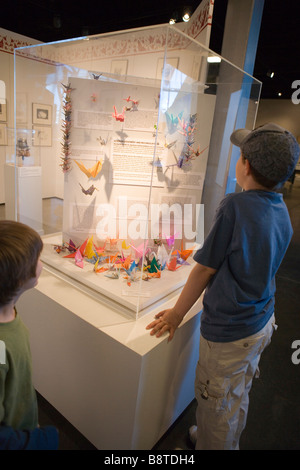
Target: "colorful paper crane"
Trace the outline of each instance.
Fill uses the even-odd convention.
[[[97,161],[95,165],[88,169],[83,164],[78,162],[75,160],[74,160],[75,162],[83,173],[89,178],[96,178],[97,176],[100,172],[102,168],[102,161]]]
[[[167,263],[167,266],[168,270],[172,271],[176,271],[180,266],[181,265],[177,266],[177,258],[175,257],[171,259],[170,263]]]
[[[112,113],[113,119],[114,117],[116,121],[124,122],[125,117],[124,114],[126,109],[125,108],[124,106],[122,112],[123,113],[118,113],[115,106],[113,106],[114,110],[114,113]]]

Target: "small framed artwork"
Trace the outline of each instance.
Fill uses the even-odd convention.
[[[7,121],[7,104],[5,100],[5,103],[0,103],[0,121],[5,122]]]
[[[7,129],[6,124],[0,124],[0,145],[3,146],[7,145]]]
[[[126,60],[112,60],[111,65],[111,73],[121,75],[126,75],[127,71],[128,61]]]
[[[33,145],[36,146],[51,146],[52,144],[52,128],[49,126],[33,126],[34,134],[33,141]]]
[[[159,58],[157,62],[157,65],[156,78],[160,80],[162,78],[162,74],[164,66],[164,58]],[[171,65],[170,66],[174,68],[178,68],[179,60],[179,58],[168,58],[167,56],[166,63],[167,64]],[[170,70],[167,69],[166,73],[165,74],[165,78],[167,79],[169,78]]]
[[[37,104],[33,103],[32,116],[32,120],[33,124],[51,125],[52,123],[52,107],[51,105],[41,104]]]

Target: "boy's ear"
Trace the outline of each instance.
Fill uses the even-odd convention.
[[[251,167],[249,162],[246,158],[245,160],[245,165],[244,167],[245,175],[247,175],[247,176],[251,174]]]

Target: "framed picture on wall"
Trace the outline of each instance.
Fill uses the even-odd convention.
[[[51,146],[52,144],[52,128],[49,126],[33,126],[34,134],[33,141],[33,145],[36,146]]]
[[[157,62],[157,65],[156,78],[160,80],[162,78],[162,74],[164,65],[164,58],[159,58]],[[179,60],[180,59],[176,57],[174,58],[168,58],[167,56],[166,63],[170,65],[174,68],[178,68]],[[168,74],[166,71],[165,78],[165,79],[169,79]]]
[[[51,125],[52,123],[52,107],[51,105],[41,104],[37,104],[33,103],[32,116],[32,123],[34,124]]]
[[[0,124],[0,145],[4,146],[7,145],[7,129],[6,124]]]
[[[126,60],[112,60],[111,65],[111,73],[121,75],[126,75],[127,71],[128,61]]]
[[[5,100],[5,103],[0,103],[0,121],[2,121],[6,122],[7,120],[7,104]]]

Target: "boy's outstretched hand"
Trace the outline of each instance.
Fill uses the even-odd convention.
[[[162,336],[165,332],[169,331],[168,342],[172,340],[175,332],[185,315],[198,299],[210,280],[216,272],[216,269],[204,266],[200,264],[196,263],[193,268],[185,285],[174,307],[162,311],[155,315],[155,320],[148,325],[147,325],[146,329],[151,330],[150,335],[158,337]]]
[[[174,308],[164,310],[155,315],[156,320],[147,325],[146,329],[151,330],[150,335],[158,337],[162,336],[165,332],[169,331],[168,343],[174,336],[176,330],[182,320],[182,316],[179,316]]]

